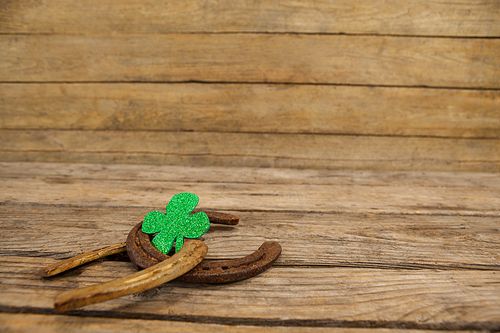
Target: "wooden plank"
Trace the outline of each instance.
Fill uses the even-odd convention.
[[[441,0],[428,1],[418,0],[399,2],[378,0],[369,2],[348,0],[326,1],[303,1],[299,3],[291,0],[264,3],[247,0],[235,1],[223,1],[207,3],[201,0],[187,2],[182,4],[177,1],[136,0],[106,1],[93,0],[84,2],[59,0],[53,1],[39,1],[20,0],[4,3],[0,8],[0,33],[80,34],[120,33],[145,34],[180,32],[281,32],[371,34],[468,36],[485,36],[496,37],[500,35],[500,7],[497,1],[481,1],[459,0],[452,3]]]
[[[439,172],[421,172],[409,171],[403,172],[381,171],[333,170],[321,170],[307,169],[301,170],[289,169],[248,168],[198,167],[139,165],[117,165],[109,164],[105,165],[83,164],[44,163],[0,162],[0,179],[41,179],[47,183],[71,183],[77,180],[110,181],[153,181],[158,183],[167,182],[220,183],[249,184],[275,184],[320,185],[326,186],[335,185],[382,186],[408,186],[448,188],[465,187],[471,189],[475,188],[496,191],[500,188],[500,177],[493,173],[461,173]]]
[[[206,182],[201,177],[196,181],[161,181],[157,179],[136,180],[133,175],[127,179],[98,179],[56,177],[30,178],[5,178],[1,180],[4,193],[0,193],[0,201],[4,203],[22,204],[31,202],[41,204],[110,207],[161,207],[176,193],[193,191],[201,197],[200,207],[207,209],[254,211],[283,211],[332,213],[379,214],[436,214],[454,216],[499,216],[500,199],[497,186],[483,186],[488,177],[472,186],[448,185],[438,182],[434,185],[399,182],[388,184],[341,183],[337,184],[304,184],[294,181],[290,183],[234,183],[230,181]],[[279,170],[269,169],[266,175],[272,179],[275,172],[279,174]],[[62,167],[61,173],[72,168],[71,164]],[[404,179],[405,173],[396,173],[395,176]],[[238,172],[229,167],[226,172]],[[54,167],[54,175],[60,171]],[[122,166],[125,170],[129,166]]]
[[[7,129],[138,130],[225,132],[295,133],[383,135],[488,138],[500,138],[500,91],[340,86],[227,84],[13,84],[0,84],[0,102],[2,109],[0,116],[0,128]]]
[[[5,333],[16,332],[29,332],[58,333],[63,331],[74,332],[83,332],[87,333],[98,332],[164,332],[180,333],[191,332],[236,332],[240,333],[261,332],[264,330],[271,333],[278,332],[314,332],[353,333],[387,333],[396,332],[396,329],[372,328],[353,328],[331,327],[326,328],[318,327],[283,327],[232,325],[222,325],[207,323],[197,323],[177,321],[159,320],[131,319],[121,318],[117,319],[111,318],[85,317],[61,315],[21,314],[0,313],[0,330]],[[413,329],[403,331],[409,333],[413,333],[438,332],[430,330],[417,330]],[[447,331],[450,332],[459,332],[464,333],[473,331]]]
[[[361,267],[434,268],[447,269],[468,268],[498,270],[500,261],[497,250],[500,242],[498,223],[500,202],[498,175],[448,174],[393,173],[391,178],[388,173],[380,173],[350,172],[350,178],[335,182],[338,172],[312,171],[308,174],[295,170],[259,170],[259,174],[252,174],[249,169],[226,169],[226,173],[210,168],[155,168],[155,174],[145,166],[142,175],[136,176],[141,166],[112,166],[108,171],[94,166],[17,164],[2,164],[0,221],[3,229],[11,236],[0,240],[4,253],[43,256],[47,253],[65,257],[123,241],[131,228],[149,211],[162,209],[174,193],[189,191],[200,195],[200,208],[228,211],[241,217],[240,226],[232,228],[214,226],[204,238],[210,249],[209,258],[224,259],[244,256],[252,252],[266,240],[276,240],[283,244],[283,254],[278,263],[300,265],[327,265]],[[245,173],[248,178],[234,180]],[[393,179],[383,185],[383,179]],[[40,169],[39,177],[32,176]],[[319,185],[321,178],[327,181]]]
[[[275,266],[258,277],[227,285],[195,285],[173,282],[143,293],[89,306],[75,313],[83,318],[97,315],[128,320],[143,318],[153,321],[176,321],[215,324],[235,328],[245,324],[261,328],[267,326],[333,326],[367,328],[375,327],[449,330],[453,329],[500,330],[500,297],[498,209],[498,174],[467,174],[400,172],[381,172],[273,170],[202,168],[120,166],[15,164],[0,163],[1,196],[0,224],[8,237],[1,238],[0,277],[0,310],[4,312],[24,312],[51,314],[55,296],[64,290],[91,285],[130,274],[135,270],[129,262],[117,261],[94,262],[51,279],[39,279],[38,270],[73,251],[105,240],[103,233],[113,242],[124,235],[135,218],[140,219],[145,208],[163,206],[170,192],[187,190],[200,194],[202,206],[213,208],[237,207],[234,212],[242,217],[241,225],[233,228],[221,227],[204,236],[214,258],[228,257],[239,251],[258,246],[263,239],[276,238],[285,247],[282,256]],[[375,214],[360,214],[359,206],[371,208]],[[424,206],[432,201],[441,211]],[[409,213],[398,214],[395,209],[405,209]],[[430,209],[420,215],[416,208]],[[374,204],[385,208],[377,213]]]
[[[1,202],[12,203],[35,202],[46,204],[59,204],[83,206],[91,205],[105,206],[127,206],[152,207],[165,206],[165,197],[169,198],[175,193],[194,191],[205,199],[200,203],[205,208],[216,208],[226,210],[260,210],[271,211],[282,210],[328,212],[348,212],[360,214],[371,213],[468,215],[499,216],[499,204],[498,189],[475,187],[459,187],[451,188],[432,186],[415,186],[404,184],[390,186],[338,185],[329,186],[300,184],[243,184],[192,182],[125,181],[95,181],[83,179],[49,179],[24,180],[7,179],[2,182],[9,191],[1,194]],[[40,187],[44,188],[49,186],[52,190],[41,197],[32,189]],[[86,202],[82,201],[82,194],[92,195]]]
[[[240,257],[252,252],[265,240],[279,240],[285,249],[279,262],[291,264],[351,266],[356,267],[457,268],[498,269],[500,259],[497,250],[500,242],[497,224],[499,203],[497,175],[470,175],[403,173],[383,173],[349,172],[349,180],[339,172],[312,171],[308,174],[298,170],[262,170],[253,174],[247,169],[226,169],[226,173],[210,168],[158,168],[144,167],[142,175],[137,176],[140,166],[112,166],[108,171],[95,166],[8,164],[3,163],[1,185],[4,190],[0,197],[1,208],[0,219],[2,227],[10,236],[0,241],[4,254],[29,254],[39,256],[52,253],[65,256],[92,250],[124,239],[133,225],[139,222],[148,211],[162,209],[173,194],[185,191],[196,192],[201,198],[200,208],[229,211],[241,217],[240,226],[232,228],[214,226],[204,238],[211,249],[208,257],[218,259]],[[234,180],[246,173],[248,178]],[[234,178],[226,177],[228,170]],[[40,169],[39,177],[32,176]],[[383,184],[384,178],[393,180]],[[21,226],[23,233],[16,232]],[[321,177],[326,183],[320,185]]]
[[[486,271],[387,270],[367,269],[306,267],[300,268],[274,266],[263,274],[236,283],[219,285],[190,284],[178,282],[172,282],[150,291],[88,306],[77,313],[86,316],[97,313],[113,316],[171,320],[177,318],[196,320],[200,318],[221,324],[254,324],[281,325],[292,322],[296,325],[323,326],[353,325],[402,327],[452,329],[468,328],[498,330],[500,326],[500,276],[498,272]],[[54,279],[41,279],[36,275],[39,268],[55,261],[45,258],[1,257],[0,274],[2,280],[0,306],[13,309],[33,308],[45,311],[51,308],[56,294],[71,288],[86,286],[132,273],[134,269],[130,263],[120,262],[98,262]]]
[[[40,131],[0,130],[0,160],[7,161],[102,163],[156,164],[164,165],[266,167],[295,168],[387,170],[465,171],[500,172],[500,147],[499,140],[431,138],[423,137],[406,137],[278,134],[134,131],[66,131],[44,130]]]
[[[228,211],[240,217],[240,225],[231,228],[214,225],[202,239],[209,247],[208,259],[231,259],[243,257],[257,250],[263,242],[271,240],[279,242],[283,250],[277,265],[325,266],[366,268],[419,269],[425,268],[446,270],[455,269],[475,269],[500,271],[500,233],[498,229],[498,217],[422,215],[372,214],[362,215],[339,213]],[[76,207],[28,204],[15,205],[2,203],[0,214],[0,224],[4,233],[11,235],[0,239],[0,255],[46,257],[62,259],[124,241],[133,226],[143,219],[146,213],[153,210],[163,210],[169,198],[164,197],[165,205],[150,208],[110,207]]]
[[[386,186],[371,186],[339,185],[334,186],[271,184],[248,184],[180,182],[134,181],[133,182],[72,180],[48,179],[46,180],[6,180],[2,182],[9,191],[1,194],[1,202],[12,203],[38,202],[44,204],[110,207],[109,206],[163,207],[171,196],[176,193],[194,191],[205,199],[200,204],[204,209],[213,208],[224,210],[252,210],[275,211],[283,210],[321,212],[347,212],[359,214],[425,214],[499,216],[499,204],[498,189],[472,188],[467,187],[447,188],[404,185]],[[31,189],[50,186],[52,192],[44,192],[42,197]]]
[[[0,38],[0,82],[28,82],[65,81],[69,82],[144,81],[176,82],[183,81],[286,83],[422,86],[443,87],[488,88],[498,89],[500,85],[500,39],[421,38],[326,35],[252,34],[171,34],[167,35],[96,36],[20,35],[5,35]]]

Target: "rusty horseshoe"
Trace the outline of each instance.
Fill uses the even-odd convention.
[[[257,251],[243,258],[229,260],[209,261],[202,261],[208,252],[208,248],[205,243],[199,240],[186,240],[180,251],[171,256],[161,253],[151,243],[152,236],[141,231],[142,221],[132,228],[125,242],[81,254],[43,268],[40,272],[41,277],[50,277],[102,257],[127,251],[129,258],[139,271],[130,275],[103,283],[87,287],[66,291],[60,294],[56,299],[54,306],[57,312],[66,311],[130,294],[148,290],[174,279],[185,282],[196,283],[229,283],[249,278],[263,272],[273,265],[281,253],[281,246],[276,242],[264,242]],[[204,210],[212,224],[238,225],[239,217],[229,214]]]

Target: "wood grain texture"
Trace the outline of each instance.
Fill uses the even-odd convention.
[[[235,182],[225,179],[225,173],[214,174],[210,181],[206,181],[202,171],[196,180],[181,179],[172,181],[155,178],[135,179],[133,171],[121,179],[93,178],[100,173],[90,166],[55,164],[52,168],[52,176],[31,178],[21,177],[3,178],[2,182],[4,190],[0,198],[1,202],[19,204],[32,202],[42,204],[111,207],[115,206],[150,207],[160,207],[165,205],[167,200],[175,193],[195,191],[202,199],[199,205],[200,209],[212,210],[301,211],[325,213],[330,212],[347,212],[361,214],[422,214],[499,216],[500,199],[497,179],[489,183],[489,179],[496,178],[496,174],[479,176],[448,173],[442,173],[444,180],[440,181],[438,172],[434,174],[434,182],[405,182],[407,172],[392,173],[392,185],[361,180],[336,183],[317,184],[302,183],[300,175],[290,183],[282,180],[288,173],[282,174],[280,169],[268,169],[262,171],[260,182]],[[90,176],[74,178],[57,176],[68,170],[80,168],[80,174]],[[318,170],[315,175],[326,178],[336,176],[336,171]],[[14,163],[19,172],[31,169],[30,164]],[[177,169],[193,170],[187,166],[165,169],[172,173]],[[226,173],[244,173],[247,169],[240,170],[229,168]],[[410,177],[424,179],[426,174],[410,173]],[[303,171],[297,170],[288,174],[299,174]],[[135,170],[124,165],[122,170]],[[356,178],[357,172],[352,172],[351,177]],[[386,177],[391,178],[391,174],[383,173]],[[40,194],[46,187],[51,189]],[[207,168],[205,173],[210,172],[211,168]],[[365,179],[371,176],[365,175]]]
[[[150,320],[191,322],[232,326],[251,325],[260,328],[271,326],[412,328],[417,329],[500,329],[500,284],[498,248],[500,241],[498,228],[499,184],[498,174],[474,174],[403,172],[389,172],[216,168],[194,168],[115,165],[110,166],[63,164],[1,163],[0,227],[9,237],[0,238],[1,255],[0,260],[0,310],[10,312],[27,312],[51,315],[53,300],[61,291],[92,285],[130,274],[135,270],[130,262],[112,260],[93,262],[50,279],[40,279],[37,272],[40,268],[80,250],[123,237],[145,212],[161,208],[174,192],[193,191],[201,197],[200,207],[231,211],[242,218],[238,227],[215,227],[204,238],[211,250],[210,259],[233,257],[249,249],[253,251],[265,239],[273,238],[283,245],[283,253],[276,265],[258,277],[226,285],[194,285],[174,281],[144,293],[92,305],[75,313],[83,318],[96,315],[130,320],[141,318]]]
[[[0,240],[2,254],[66,257],[124,240],[129,231],[149,211],[162,209],[173,195],[180,192],[191,191],[201,196],[200,208],[229,211],[241,218],[237,227],[215,226],[203,237],[210,249],[208,259],[225,259],[241,257],[252,253],[266,240],[279,241],[284,249],[278,265],[344,266],[378,268],[500,269],[498,218],[500,214],[499,180],[496,174],[467,174],[437,173],[429,175],[420,173],[392,173],[340,172],[284,170],[230,169],[231,178],[218,168],[147,167],[131,166],[112,166],[99,169],[95,166],[16,164],[2,164],[1,188],[6,189],[0,198],[0,225],[12,235]],[[39,171],[39,177],[33,177]]]
[[[31,332],[36,333],[40,332],[45,333],[58,333],[64,331],[92,333],[103,332],[156,332],[160,333],[169,332],[175,333],[196,332],[206,333],[207,332],[227,332],[246,333],[261,332],[264,328],[266,332],[275,333],[317,332],[322,333],[332,332],[337,333],[396,333],[397,329],[371,328],[352,328],[330,327],[326,328],[316,327],[283,327],[232,325],[221,325],[205,323],[196,323],[175,321],[138,319],[85,317],[56,315],[24,314],[16,314],[0,313],[0,331],[7,333]],[[414,330],[404,330],[408,333],[438,332],[430,330]],[[466,333],[474,331],[453,330],[448,332]]]
[[[356,0],[324,1],[297,1],[262,2],[249,0],[208,2],[200,0],[187,2],[150,0],[146,1],[133,0],[111,1],[41,1],[20,0],[9,2],[4,2],[0,8],[0,33],[68,34],[112,34],[116,33],[149,34],[181,32],[275,32],[373,34],[465,36],[485,36],[496,37],[500,35],[500,6],[497,1],[471,0],[462,0],[450,2],[439,0],[428,1],[416,0],[402,2],[378,0],[369,2]]]
[[[4,236],[0,238],[0,331],[9,331],[183,331],[276,331],[392,332],[396,330],[500,331],[500,104],[500,2],[491,0],[329,1],[215,1],[103,0],[73,1],[21,0],[0,2],[0,226]],[[252,252],[267,239],[280,242],[284,252],[273,268],[254,278],[226,285],[194,285],[173,281],[145,292],[89,306],[64,317],[53,314],[54,298],[62,292],[134,274],[134,267],[122,253],[92,262],[49,279],[40,279],[38,269],[64,258],[125,240],[127,233],[149,210],[163,210],[168,199],[178,192],[198,193],[201,208],[233,213],[242,219],[238,227],[213,226],[203,239],[210,249],[206,260],[239,258]],[[35,161],[107,164],[48,164]]]
[[[100,163],[156,164],[164,165],[203,166],[277,167],[284,168],[399,170],[455,171],[500,172],[500,140],[430,138],[422,137],[349,136],[339,135],[233,133],[189,132],[128,131],[66,131],[44,130],[38,131],[0,130],[0,160],[7,161]]]
[[[295,133],[416,136],[487,138],[500,138],[500,91],[404,88],[303,85],[206,84],[0,84],[0,128],[7,129],[121,130],[281,133]]]
[[[210,231],[202,237],[209,248],[208,260],[224,260],[240,258],[255,252],[264,241],[278,241],[283,248],[282,255],[277,261],[277,265],[310,266],[322,266],[391,269],[439,269],[443,270],[474,269],[500,271],[500,233],[498,229],[498,217],[484,216],[453,216],[429,215],[326,213],[294,212],[230,211],[241,218],[241,224],[231,228],[212,225]],[[21,255],[62,259],[101,247],[125,239],[135,223],[142,220],[147,212],[154,210],[162,210],[162,206],[137,208],[121,207],[79,207],[29,204],[15,205],[2,203],[0,215],[0,226],[13,235],[0,239],[0,255]],[[169,198],[164,196],[165,205]],[[20,225],[24,231],[19,234]]]
[[[168,34],[170,35],[90,36],[5,35],[0,38],[0,82],[40,82],[137,81],[146,82],[156,81],[167,82],[190,81],[217,82],[304,83],[320,83],[337,84],[488,88],[498,89],[500,85],[500,39],[424,38],[356,36],[249,34]]]
[[[159,183],[167,181],[176,182],[213,183],[256,184],[323,185],[394,186],[410,186],[445,187],[450,188],[461,187],[487,189],[496,190],[500,188],[500,179],[496,174],[488,173],[415,172],[370,171],[342,170],[321,170],[307,169],[303,170],[254,168],[195,167],[140,165],[112,165],[45,163],[10,163],[0,162],[0,178],[29,179],[40,179],[48,183],[70,183],[84,179],[98,181],[154,181]]]
[[[498,272],[484,271],[389,270],[315,267],[301,268],[276,266],[254,278],[227,285],[197,285],[178,282],[172,282],[147,292],[92,305],[78,313],[85,315],[100,313],[124,317],[137,316],[166,320],[180,318],[195,320],[200,318],[221,324],[236,324],[285,325],[290,322],[300,325],[317,326],[375,324],[411,328],[435,328],[446,329],[469,328],[498,330],[500,311],[500,276]],[[47,309],[51,307],[54,296],[61,291],[69,288],[80,287],[130,274],[135,268],[128,262],[101,262],[56,279],[40,280],[36,273],[39,267],[55,261],[46,258],[0,257],[0,275],[2,279],[0,303],[2,307]]]

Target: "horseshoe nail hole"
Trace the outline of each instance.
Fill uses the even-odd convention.
[[[209,270],[209,267],[202,267],[202,270]]]
[[[226,266],[224,266],[220,268],[222,268],[222,270],[226,270],[230,267]]]

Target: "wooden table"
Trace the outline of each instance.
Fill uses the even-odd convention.
[[[494,0],[368,0],[185,0],[0,0],[0,230],[0,331],[14,332],[259,331],[307,331],[478,330],[500,331],[500,1]],[[53,310],[54,297],[64,291],[105,281],[135,272],[125,256],[109,257],[46,280],[37,275],[39,268],[80,253],[123,241],[131,228],[151,210],[162,210],[173,195],[186,191],[200,195],[200,208],[237,214],[242,220],[237,227],[214,226],[203,238],[209,247],[208,260],[242,257],[256,250],[266,239],[281,242],[283,253],[272,269],[251,279],[226,285],[196,285],[172,281],[152,290],[57,315]]]
[[[346,331],[350,329],[396,328],[436,330],[500,330],[500,216],[500,178],[498,174],[476,173],[335,171],[244,168],[21,163],[1,163],[0,222],[4,235],[1,239],[0,328],[9,331],[35,329],[41,331],[189,331],[236,330],[243,331],[292,331],[325,327]],[[123,241],[129,230],[151,210],[162,210],[172,195],[187,191],[198,194],[201,208],[233,213],[242,219],[237,227],[215,226],[203,237],[209,248],[207,260],[240,257],[253,252],[266,240],[279,241],[283,248],[282,255],[273,267],[259,276],[236,283],[217,285],[198,285],[173,281],[148,291],[93,305],[65,314],[55,314],[52,309],[55,296],[62,291],[102,282],[134,272],[133,265],[122,256],[91,263],[53,278],[44,279],[37,276],[39,268],[79,253]]]

